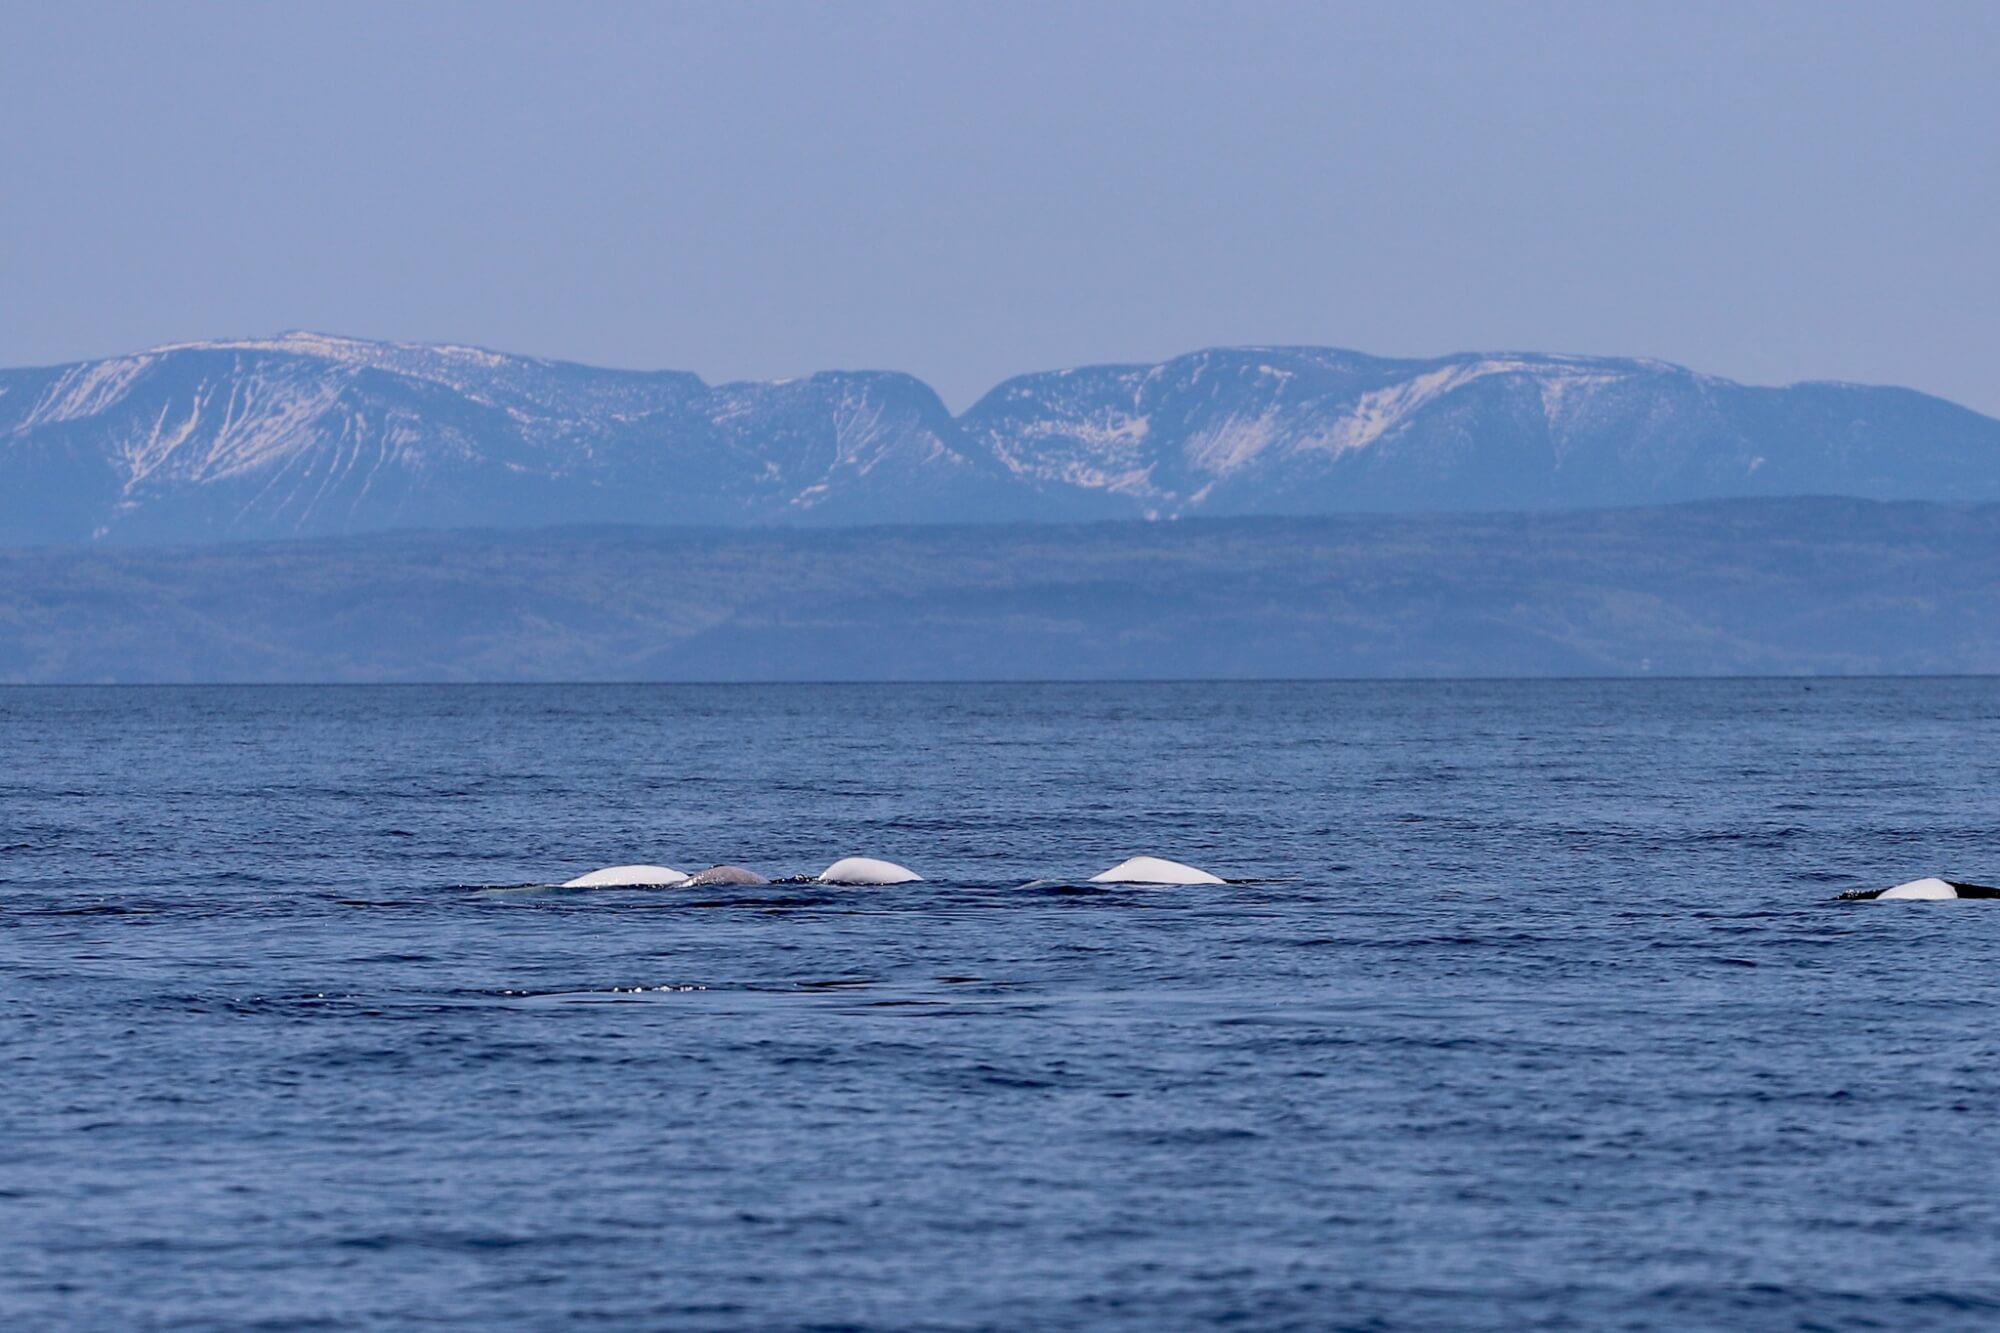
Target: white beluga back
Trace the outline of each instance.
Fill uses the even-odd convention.
[[[636,864],[609,867],[588,873],[565,882],[560,886],[566,888],[621,887],[659,886],[668,887],[684,885],[689,877],[681,871],[659,865]]]
[[[2000,898],[2000,890],[1992,887],[1931,877],[1905,882],[1874,893],[1861,892],[1852,896],[1882,901],[1952,900],[1966,898]]]
[[[1092,877],[1091,882],[1164,885],[1221,884],[1227,882],[1210,873],[1182,863],[1151,856],[1137,856],[1129,859]]]
[[[816,877],[822,883],[848,885],[889,885],[920,882],[922,877],[905,867],[879,859],[860,857],[849,857],[837,861]]]
[[[1876,897],[1882,900],[1931,900],[1954,899],[1958,896],[1955,888],[1946,881],[1932,877],[1928,877],[1894,886],[1882,891]]]

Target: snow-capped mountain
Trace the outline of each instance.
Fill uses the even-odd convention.
[[[1878,498],[2000,499],[2000,422],[1911,391],[1835,384],[1756,389],[1649,360],[1482,354],[1409,362],[1322,348],[1218,348],[1150,366],[1103,366],[1025,376],[1003,383],[956,420],[920,380],[892,372],[834,372],[783,382],[709,385],[690,373],[614,371],[451,346],[391,344],[296,333],[274,338],[185,344],[99,362],[0,372],[0,542],[169,541],[351,533],[386,529],[614,522],[691,525],[960,521],[1003,518],[1555,508],[1730,496],[1816,493]]]
[[[993,454],[1016,476],[1052,497],[1079,490],[1122,500],[1128,514],[1549,509],[1757,495],[1838,494],[1870,498],[2000,498],[2000,422],[1910,390],[1824,383],[1756,389],[1658,361],[1518,354],[1466,355],[1427,361],[1391,360],[1320,347],[1207,350],[1152,366],[1108,366],[1024,376],[998,386],[960,420],[978,452]]]
[[[974,495],[975,466],[951,447],[959,432],[935,393],[908,375],[831,373],[783,383],[709,386],[692,374],[611,371],[461,348],[394,345],[294,334],[268,340],[189,344],[113,360],[0,374],[0,537],[15,543],[103,538],[166,540],[346,533],[391,528],[600,522],[738,523],[787,518],[919,520]]]

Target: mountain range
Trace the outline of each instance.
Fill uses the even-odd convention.
[[[956,416],[922,380],[896,372],[828,372],[794,380],[710,385],[691,373],[611,370],[445,345],[396,344],[294,333],[271,338],[183,344],[101,361],[0,372],[0,544],[169,543],[337,536],[390,530],[604,523],[715,527],[1571,509],[1732,497],[1832,494],[1872,499],[2000,500],[2000,422],[1916,391],[1835,383],[1754,388],[1654,360],[1484,353],[1410,361],[1314,347],[1215,348],[1152,365],[1094,366],[1011,378]]]

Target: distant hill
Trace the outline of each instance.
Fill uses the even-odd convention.
[[[422,534],[167,548],[0,549],[0,681],[738,680],[1893,673],[2000,673],[2000,507],[1794,498],[1545,514],[1364,516],[821,530],[573,529]]]
[[[739,526],[1573,508],[1757,495],[1836,494],[1878,499],[2000,500],[2000,422],[1908,390],[1829,383],[1755,389],[1655,361],[1514,354],[1397,361],[1324,348],[1219,348],[1148,366],[1103,366],[1025,376],[1002,384],[958,418],[920,380],[892,372],[837,372],[784,382],[710,385],[687,373],[613,371],[457,347],[386,344],[299,333],[268,339],[187,344],[104,361],[0,373],[0,544],[190,542],[463,527],[601,523]]]

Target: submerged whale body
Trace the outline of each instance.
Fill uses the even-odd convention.
[[[691,887],[714,885],[764,885],[770,883],[766,878],[739,866],[725,864],[713,866],[695,873],[688,877],[686,884]]]
[[[890,885],[922,881],[920,876],[903,866],[877,859],[861,857],[849,857],[837,861],[818,876],[819,882],[846,885]]]
[[[1150,856],[1139,856],[1127,860],[1092,877],[1091,882],[1166,885],[1219,884],[1227,882],[1213,874],[1185,864]]]
[[[610,867],[594,871],[565,882],[560,886],[566,888],[659,886],[678,886],[688,883],[689,876],[667,866],[636,864]]]
[[[2000,888],[1927,877],[1880,890],[1862,891],[1841,895],[1846,898],[1882,901],[1977,899],[2000,899]]]

